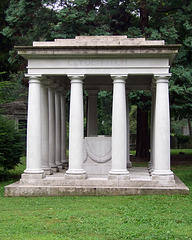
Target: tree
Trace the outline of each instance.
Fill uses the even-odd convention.
[[[0,172],[4,172],[12,169],[20,163],[20,157],[22,156],[23,150],[23,146],[20,140],[21,139],[21,135],[19,131],[15,129],[15,123],[11,121],[0,115],[0,150],[1,148],[0,155]]]
[[[31,45],[33,41],[46,40],[52,40],[50,31],[52,30],[52,25],[54,25],[56,13],[52,9],[48,8],[44,5],[44,1],[37,0],[33,1],[23,0],[10,0],[9,5],[6,11],[5,10],[6,16],[5,18],[8,25],[3,28],[2,34],[8,39],[11,46],[11,49],[9,53],[9,64],[17,71],[24,71],[26,68],[26,62],[21,57],[17,55],[17,52],[13,49],[14,45]]]
[[[112,129],[112,92],[110,91],[100,91],[98,95],[98,134],[101,135],[111,135]]]
[[[191,68],[191,31],[192,27],[190,23],[192,5],[190,1],[181,1],[132,1],[132,11],[136,11],[140,13],[140,28],[145,37],[149,39],[164,39],[167,43],[172,44],[178,43],[183,44],[171,70],[172,76],[170,83],[170,95],[172,115],[173,115],[177,118],[181,118],[185,117],[190,120],[192,116],[191,108],[192,110],[191,91],[192,84],[191,75],[192,77]],[[137,155],[142,156],[143,154],[143,146],[142,149],[141,155],[137,150]],[[137,137],[143,136],[142,134],[138,134]],[[140,108],[138,108],[138,115],[140,111]],[[143,117],[145,120],[147,116]],[[138,130],[140,129],[138,124]],[[147,119],[145,122],[147,123]],[[145,140],[143,143],[145,144]],[[145,145],[145,149],[147,146]],[[138,119],[139,122],[139,116]]]
[[[5,16],[5,10],[8,6],[8,0],[3,0],[1,1],[0,2],[0,38],[0,81],[7,80],[8,80],[9,76],[9,64],[8,60],[9,56],[9,51],[10,45],[8,40],[5,36],[4,37],[2,33],[3,27],[4,29],[6,25]]]
[[[52,40],[55,38],[72,38],[78,35],[120,35],[124,34],[130,37],[144,37],[148,39],[160,40],[163,39],[169,44],[180,44],[182,45],[171,69],[172,75],[170,82],[170,91],[171,113],[176,118],[181,118],[185,117],[190,120],[192,117],[192,58],[191,50],[192,52],[192,26],[191,22],[192,14],[192,2],[189,0],[97,0],[39,0],[32,1],[22,0],[12,0],[8,1],[4,0],[2,1],[10,4],[6,12],[6,16],[7,26],[4,27],[3,33],[9,40],[9,44],[14,45],[27,45],[36,40]],[[150,95],[144,97],[144,102],[141,96],[141,92],[131,95],[131,101],[138,106],[138,111],[147,106],[150,99]],[[17,63],[15,69],[23,70],[25,66],[13,50],[10,59],[10,63]],[[146,112],[145,118],[146,120],[149,114]],[[145,120],[146,124],[150,121]],[[139,149],[144,148],[140,145]],[[138,133],[138,137],[142,135]],[[148,155],[147,151],[143,151]]]

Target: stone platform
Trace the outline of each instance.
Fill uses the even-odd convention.
[[[48,175],[42,179],[22,179],[18,182],[12,184],[5,187],[5,196],[9,197],[26,196],[24,197],[33,196],[114,196],[119,195],[123,196],[130,195],[141,195],[164,194],[168,195],[175,194],[189,194],[189,190],[185,184],[176,176],[174,175],[175,180],[175,184],[169,184],[165,182],[152,180],[152,179],[148,172],[147,168],[139,167],[129,169],[130,175],[130,180],[108,180],[107,175],[96,176],[92,175],[88,175],[88,179],[65,179],[65,170],[61,170],[61,171],[52,175]]]

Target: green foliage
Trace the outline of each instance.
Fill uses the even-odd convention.
[[[9,6],[9,7],[6,11],[6,20],[9,25],[3,29],[3,34],[14,42],[14,44],[22,45],[31,44],[35,40],[44,40],[49,38],[49,27],[53,19],[54,21],[54,12],[50,9],[44,7],[41,1],[38,0],[34,1],[21,0],[19,1],[15,0],[11,0]]]
[[[103,18],[100,18],[100,14],[98,10],[97,9],[98,5],[97,2],[99,1],[75,0],[77,1],[69,1],[65,4],[61,10],[57,12],[57,23],[53,26],[53,30],[51,33],[52,38],[74,38],[75,36],[84,35],[108,35],[110,34],[109,29]]]
[[[14,101],[15,99],[13,93],[14,89],[15,91],[15,86],[16,84],[12,82],[7,81],[3,81],[1,82],[0,83],[0,100],[1,104],[3,104],[7,102]]]
[[[135,105],[141,109],[146,110],[144,111],[149,111],[151,107],[151,93],[148,91],[131,91],[129,95],[130,101],[132,105]]]
[[[99,130],[98,134],[101,135],[111,135],[112,127],[112,92],[110,91],[100,91],[98,95],[98,130]]]
[[[129,114],[130,120],[129,122],[130,126],[130,133],[136,133],[137,129],[137,106],[133,105],[132,104],[131,109]]]
[[[177,142],[179,147],[178,147],[179,149],[180,145],[187,143],[190,141],[190,136],[183,135],[179,134],[181,135],[177,134],[176,136],[177,138]]]
[[[11,121],[7,119],[2,116],[0,116],[0,172],[6,171],[12,169],[19,164],[20,160],[20,158],[22,155],[23,150],[23,146],[21,142],[20,143],[21,137],[21,135],[18,130],[15,129],[15,127],[14,122]]]
[[[10,47],[11,47],[8,39],[2,35],[2,29],[6,27],[5,14],[5,10],[8,6],[9,2],[8,0],[1,0],[0,3],[0,81],[7,80],[8,80],[9,73],[10,67],[8,61],[9,55],[9,51]]]
[[[8,81],[0,81],[0,105],[5,103],[14,101],[18,99],[19,98],[26,98],[27,94],[27,90],[25,85],[24,87],[23,80],[24,82],[23,74],[22,72],[18,72],[14,74],[10,74],[10,80]],[[1,77],[1,74],[5,74],[4,73],[0,73],[0,75]]]
[[[188,125],[187,119],[181,119],[183,120],[176,119],[175,121],[175,118],[171,118],[171,132],[172,136],[174,136],[178,134],[180,134],[178,135],[182,134],[182,128]]]
[[[182,45],[171,69],[172,75],[170,83],[170,91],[171,113],[177,118],[192,118],[192,44],[192,26],[191,22],[192,16],[192,2],[188,0],[184,1],[180,0],[111,0],[70,0],[66,1],[60,0],[37,0],[33,1],[21,0],[2,0],[2,10],[0,14],[2,21],[2,32],[5,37],[3,44],[7,48],[7,40],[10,47],[10,52],[9,63],[14,65],[14,71],[18,69],[23,70],[25,66],[12,48],[13,45],[31,45],[32,41],[47,40],[52,40],[55,38],[73,38],[77,35],[120,35],[124,34],[130,37],[145,37],[149,39],[163,39],[169,44],[180,44]],[[132,103],[138,105],[149,110],[150,95],[146,96],[148,100],[144,102],[140,100],[142,93],[130,94]],[[5,53],[1,54],[7,63],[8,49]],[[7,67],[0,71],[4,71],[8,74]],[[6,22],[5,20],[4,11],[6,15]]]

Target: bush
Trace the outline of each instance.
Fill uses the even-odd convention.
[[[186,135],[180,135],[178,134],[176,135],[177,139],[178,148],[182,147],[184,144],[189,143],[190,139],[190,136]]]
[[[17,130],[15,129],[15,125],[13,121],[11,121],[4,117],[0,115],[0,172],[2,171],[4,172],[8,170],[14,169],[20,162],[20,157],[22,156],[23,150],[23,145],[20,140],[21,138],[21,133]]]

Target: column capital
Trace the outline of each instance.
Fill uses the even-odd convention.
[[[42,80],[42,84],[43,86],[48,88],[50,84],[52,84],[53,81],[50,79],[43,77]]]
[[[25,74],[25,78],[26,76],[29,80],[29,83],[35,83],[40,84],[42,79],[42,75],[33,75]]]
[[[68,77],[71,81],[71,83],[80,83],[81,82],[82,84],[83,79],[84,81],[85,75],[68,75]]]
[[[154,75],[154,79],[155,83],[168,83],[171,76],[171,74],[160,74],[158,75]]]
[[[42,79],[42,75],[40,74],[25,74],[25,77],[29,78],[33,78]]]
[[[113,83],[125,83],[126,78],[127,80],[128,75],[111,75],[112,80],[113,78]]]
[[[51,82],[53,83],[49,84],[48,88],[49,86],[49,90],[53,90],[52,91],[57,89],[59,85],[58,83],[55,83]]]
[[[60,94],[64,91],[64,87],[60,86],[59,86],[55,89],[56,91],[57,92]]]

